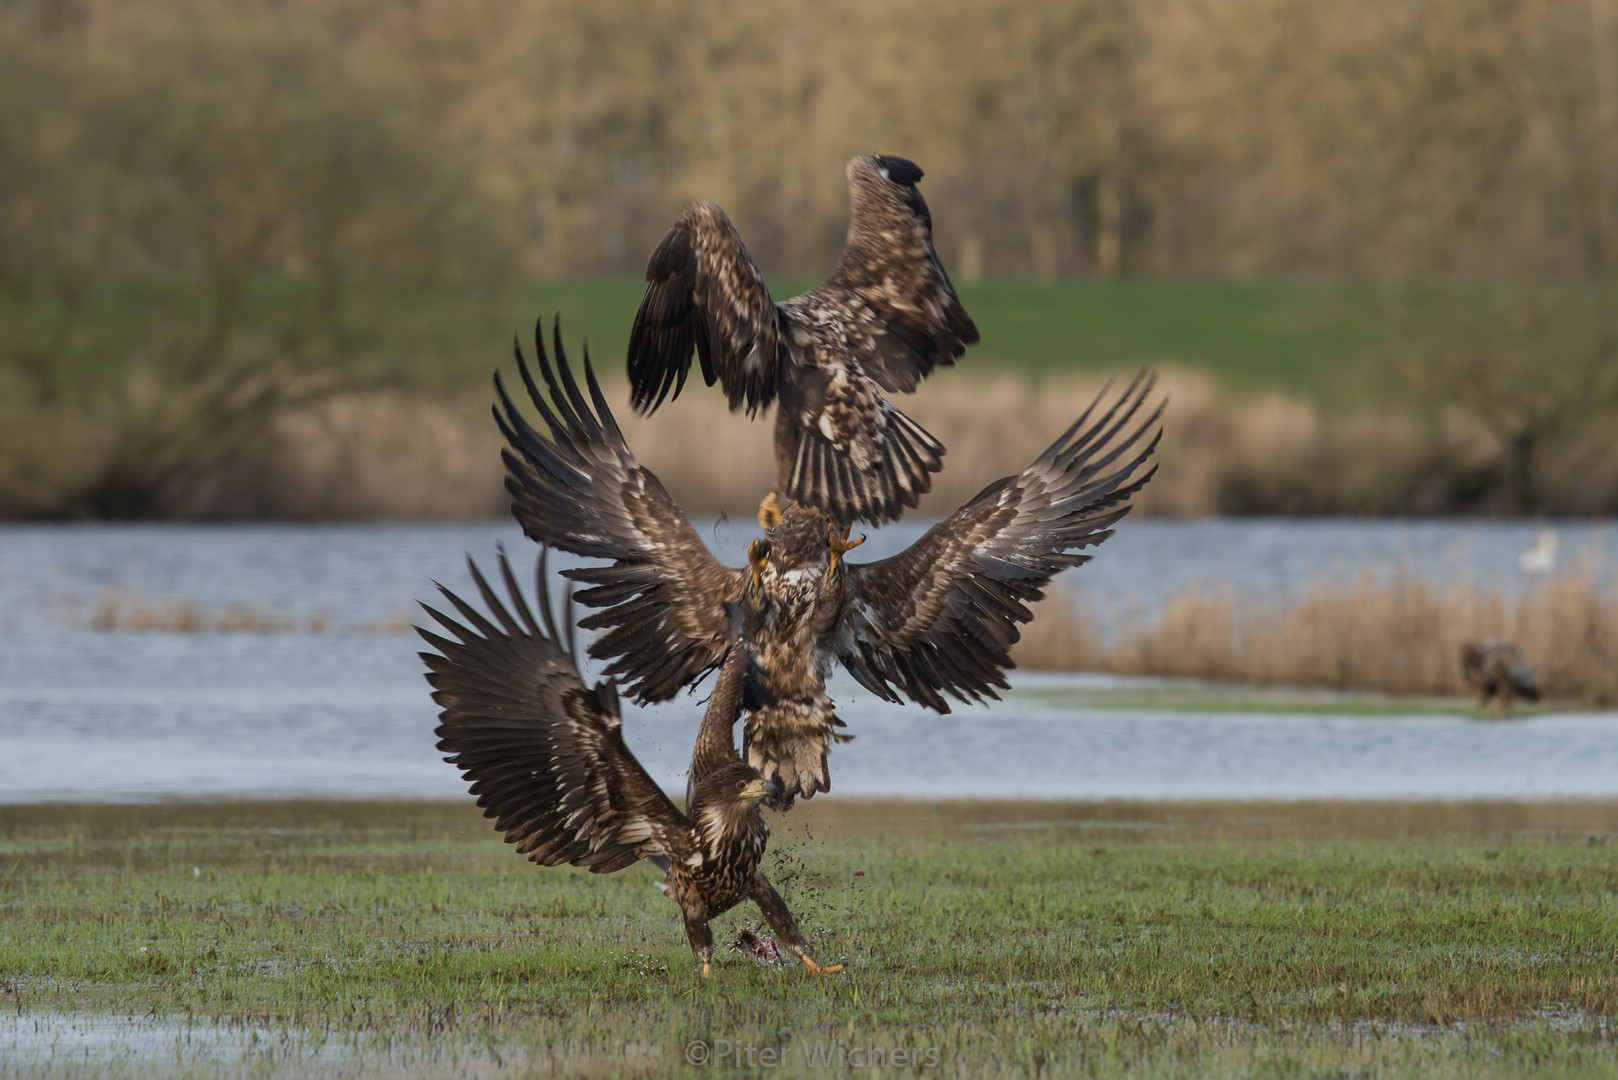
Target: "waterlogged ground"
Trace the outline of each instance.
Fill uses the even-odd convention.
[[[779,819],[767,866],[822,960],[847,963],[845,974],[822,980],[727,953],[708,982],[696,977],[673,911],[643,867],[604,877],[525,865],[465,803],[211,803],[0,808],[0,1075],[484,1076],[505,1075],[883,1075],[1404,1076],[1618,1075],[1618,803],[868,803],[820,798]],[[757,915],[745,910],[718,920],[720,941]]]

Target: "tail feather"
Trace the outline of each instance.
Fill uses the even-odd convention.
[[[797,797],[810,798],[816,793],[830,790],[828,755],[833,743],[849,741],[854,737],[837,730],[847,725],[833,713],[830,701],[823,698],[810,703],[795,702],[750,713],[743,724],[743,747],[748,763],[766,779],[778,779],[782,788],[781,796],[767,804],[778,810],[790,809]]]
[[[802,428],[785,495],[802,504],[815,506],[840,525],[847,526],[858,520],[878,524],[898,519],[906,509],[915,507],[921,496],[930,490],[932,474],[942,469],[943,444],[888,401],[879,399],[881,421],[879,441],[865,449],[866,468],[857,467],[847,448],[837,446],[818,429]]]

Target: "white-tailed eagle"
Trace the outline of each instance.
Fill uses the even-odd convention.
[[[844,249],[827,282],[785,302],[774,301],[761,273],[724,210],[711,201],[689,205],[651,255],[646,272],[647,287],[632,330],[627,365],[635,409],[649,414],[685,384],[694,350],[707,385],[719,381],[733,411],[745,405],[750,415],[775,403],[775,494],[817,508],[840,524],[894,520],[929,489],[945,448],[877,392],[909,392],[936,367],[950,365],[979,337],[933,248],[930,212],[916,185],[924,174],[913,162],[893,156],[861,155],[847,164],[852,213]]]

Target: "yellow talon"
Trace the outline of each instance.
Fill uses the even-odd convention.
[[[768,561],[771,550],[771,546],[769,540],[755,540],[748,547],[748,559],[752,572],[752,585],[755,598],[761,590],[761,578]]]
[[[711,972],[710,963],[704,960],[701,970],[701,977],[705,979],[709,978]]]
[[[812,975],[828,975],[842,972],[844,965],[838,964],[824,968],[816,963],[805,953],[801,958],[805,964],[807,972]]]
[[[848,530],[844,529],[840,534],[835,526],[828,525],[828,548],[830,552],[830,564],[828,572],[835,571],[842,556],[848,551],[859,546],[865,542],[866,537],[863,533],[858,539],[851,541],[847,539]]]
[[[777,494],[772,491],[760,504],[758,512],[758,520],[761,528],[767,533],[778,527],[782,521]]]

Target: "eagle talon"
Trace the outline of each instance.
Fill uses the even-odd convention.
[[[831,566],[835,568],[842,555],[864,543],[867,537],[864,533],[852,541],[848,540],[848,530],[846,526],[840,533],[834,525],[828,525],[828,548],[831,554]]]
[[[768,561],[771,550],[770,542],[766,539],[752,541],[748,549],[748,560],[752,573],[752,587],[754,598],[758,597],[761,591],[761,578]]]
[[[780,526],[782,522],[782,516],[777,495],[773,490],[761,501],[758,511],[758,521],[761,529],[768,533]]]
[[[805,965],[807,972],[812,975],[829,975],[843,972],[843,965],[839,964],[823,967],[815,963],[808,955],[804,954],[800,957]]]
[[[701,977],[705,979],[709,978],[711,973],[711,967],[709,961],[703,961],[701,969]]]

